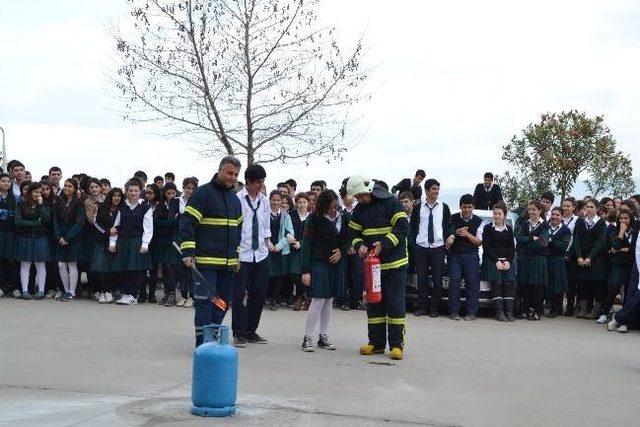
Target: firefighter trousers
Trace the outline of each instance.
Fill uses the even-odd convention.
[[[384,349],[388,341],[390,349],[396,347],[403,349],[404,344],[405,324],[405,292],[407,268],[403,267],[399,269],[385,270],[381,272],[382,299],[380,303],[372,304],[367,303],[368,330],[369,344],[371,344],[377,349]]]

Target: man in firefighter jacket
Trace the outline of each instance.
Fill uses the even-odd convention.
[[[407,243],[408,219],[398,199],[387,191],[384,187],[362,176],[351,176],[347,182],[347,193],[358,198],[358,204],[354,210],[348,227],[353,247],[363,259],[371,252],[380,258],[382,302],[374,304],[367,304],[368,330],[369,343],[360,348],[360,353],[364,355],[384,353],[388,340],[391,358],[398,360],[403,358],[405,322],[405,282],[408,263]]]
[[[232,295],[233,275],[238,266],[238,250],[240,239],[242,220],[242,207],[234,191],[241,166],[239,159],[227,155],[220,163],[219,169],[210,182],[198,187],[188,202],[180,221],[180,243],[184,264],[189,268],[196,266],[206,280],[194,275],[194,283],[195,315],[194,319],[195,329],[196,347],[203,343],[203,326],[213,323],[221,324],[227,310],[214,305],[216,295],[226,303],[228,308]]]

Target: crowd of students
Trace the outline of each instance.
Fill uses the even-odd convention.
[[[518,220],[512,225],[499,187],[488,172],[472,194],[462,195],[457,213],[439,199],[440,183],[419,169],[413,178],[404,180],[391,188],[401,202],[409,220],[408,246],[409,270],[407,281],[417,283],[418,297],[413,314],[440,316],[445,270],[449,270],[448,315],[454,320],[474,320],[477,314],[481,279],[490,282],[497,320],[512,321],[518,316],[530,320],[563,315],[609,322],[609,330],[628,331],[628,323],[638,315],[636,296],[638,285],[636,246],[640,196],[577,200],[568,196],[555,208],[553,194],[549,192],[530,202]],[[164,288],[161,306],[193,307],[193,279],[174,243],[179,241],[180,221],[199,182],[196,177],[185,177],[179,190],[171,171],[148,182],[146,173],[138,171],[121,187],[112,187],[110,180],[78,174],[64,180],[61,169],[53,166],[45,176],[34,180],[20,161],[9,162],[8,173],[0,173],[0,294],[25,299],[53,299],[69,302],[79,297],[80,273],[87,273],[86,293],[103,304],[133,305],[144,302],[155,303],[160,274]],[[302,349],[311,352],[313,331],[320,328],[319,348],[335,349],[327,337],[332,306],[346,310],[363,308],[363,263],[346,236],[350,216],[357,202],[342,185],[337,193],[327,189],[326,181],[313,181],[309,191],[298,191],[295,179],[277,184],[273,191],[261,190],[269,208],[268,246],[268,288],[266,305],[271,311],[286,306],[296,310],[309,310]],[[623,315],[610,318],[612,307],[620,294],[624,301]],[[476,209],[492,210],[493,221],[487,223],[472,212]],[[311,285],[311,274],[322,279]],[[382,180],[376,184],[389,188]]]

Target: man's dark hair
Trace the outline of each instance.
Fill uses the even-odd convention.
[[[61,173],[62,171],[60,167],[56,166],[52,166],[49,170],[49,175],[53,172],[59,172]]]
[[[153,180],[154,184],[157,181],[164,181],[164,178],[161,176],[155,176]]]
[[[0,175],[0,179],[6,177],[11,178],[10,175],[4,172],[1,172]]]
[[[401,193],[400,193],[398,197],[398,200],[403,200],[405,199],[413,201],[414,200],[413,193],[409,191],[405,191]]]
[[[505,217],[506,217],[508,210],[508,209],[504,201],[500,200],[493,206],[493,210],[498,209],[502,211]]]
[[[415,172],[415,176],[420,176],[424,179],[426,176],[426,172],[424,170],[420,169],[419,169]]]
[[[465,195],[461,196],[459,203],[460,206],[469,204],[474,205],[474,203],[473,196],[470,194],[463,194]]]
[[[319,216],[324,216],[328,211],[329,206],[334,200],[338,200],[337,194],[332,190],[324,190],[318,197],[316,204],[316,214]]]
[[[266,172],[263,166],[256,164],[252,164],[246,168],[244,175],[246,182],[250,182],[265,179],[266,177]]]
[[[489,178],[493,180],[494,176],[493,173],[489,172],[487,172],[484,174],[484,178]]]
[[[314,187],[315,186],[320,187],[323,192],[326,188],[326,182],[322,180],[316,180],[311,183],[310,187]]]
[[[188,178],[184,178],[182,184],[182,188],[184,188],[188,186],[189,185],[193,185],[196,189],[198,185],[198,181],[196,178],[192,177],[186,177]]]
[[[139,170],[134,173],[134,177],[139,178],[140,178],[146,182],[148,180],[148,176],[147,175],[144,171]]]
[[[387,183],[385,181],[376,179],[373,179],[373,181],[375,184],[380,186],[384,188],[388,191],[389,191],[389,187]]]
[[[46,180],[48,181],[49,179],[49,175],[42,175],[40,179],[40,182],[44,182],[42,181]]]
[[[285,181],[285,183],[289,185],[295,190],[297,189],[297,182],[293,179],[291,178]]]
[[[283,182],[279,182],[278,184],[277,182],[276,188],[279,188],[286,187],[285,183]]]
[[[552,203],[554,202],[555,198],[555,197],[551,191],[544,191],[540,196],[540,200],[544,199],[548,200]]]
[[[99,180],[99,182],[101,186],[106,184],[107,185],[111,186],[111,184],[110,180],[106,178],[103,178]]]
[[[24,164],[18,160],[13,160],[9,162],[8,165],[9,172],[12,172],[15,167],[20,167],[25,168]]]
[[[170,179],[175,181],[175,174],[172,172],[166,172],[164,175],[165,179]]]
[[[430,178],[425,181],[424,187],[427,192],[433,185],[438,185],[436,186],[440,187],[440,183],[435,179],[434,178]]]

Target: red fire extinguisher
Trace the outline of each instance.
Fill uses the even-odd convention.
[[[381,282],[381,278],[380,259],[372,252],[364,259],[365,281],[365,286],[366,302],[371,304],[380,303],[382,299]]]

